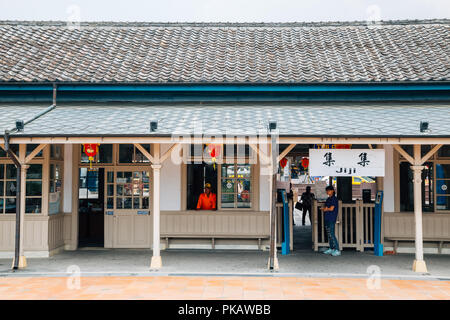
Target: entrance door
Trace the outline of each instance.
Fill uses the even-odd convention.
[[[104,174],[105,170],[102,168],[98,168],[90,170],[87,168],[79,168],[79,180],[80,178],[79,188],[79,246],[82,247],[88,246],[93,247],[104,247],[104,200]]]
[[[152,241],[152,221],[150,213],[150,172],[148,168],[140,168],[118,167],[114,169],[107,169],[105,180],[105,195],[104,199],[105,205],[105,248],[150,248]]]

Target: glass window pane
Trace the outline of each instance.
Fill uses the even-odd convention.
[[[122,196],[123,194],[123,189],[124,191],[123,185],[117,185],[116,188],[116,192],[117,194],[115,195],[119,196]]]
[[[50,164],[50,178],[51,180],[55,179],[55,166],[54,164]]]
[[[436,179],[450,179],[450,164],[436,164]]]
[[[16,199],[14,198],[6,198],[5,203],[5,213],[16,213]]]
[[[436,206],[437,210],[450,210],[450,196],[437,196],[437,201]]]
[[[126,197],[128,198],[124,198],[124,209],[132,209],[132,198],[130,197]]]
[[[107,208],[109,209],[113,209],[114,207],[114,198],[110,197],[108,198],[107,199]]]
[[[436,193],[439,194],[450,194],[450,180],[437,180],[436,183],[437,188]]]
[[[7,181],[6,184],[6,196],[15,196],[16,194],[16,181]]]
[[[98,153],[98,162],[101,163],[112,163],[113,161],[113,145],[111,144],[102,144],[99,146]]]
[[[114,196],[114,185],[112,184],[108,184],[107,187],[107,196]]]
[[[17,177],[17,170],[15,166],[11,164],[7,164],[6,167],[6,178],[9,179],[16,179]]]
[[[4,166],[5,166],[4,164],[0,164],[0,179],[4,179]]]
[[[123,198],[119,197],[117,197],[116,200],[116,208],[118,209],[122,209],[123,207]]]
[[[39,144],[27,144],[26,147],[26,155],[28,156],[35,148],[39,146]],[[42,150],[34,157],[42,157],[43,155],[43,150]]]
[[[245,193],[244,195],[238,196],[237,203],[237,207],[240,208],[250,208],[251,206],[250,196],[248,195],[244,197]]]
[[[229,193],[234,192],[234,179],[222,179],[222,190],[221,188],[222,193]]]
[[[114,172],[110,171],[108,171],[107,174],[107,183],[114,183]]]
[[[0,196],[4,196],[4,182],[2,181],[0,181]],[[1,213],[1,209],[0,211]]]
[[[445,145],[441,147],[438,152],[438,156],[441,157],[450,157],[450,145]]]
[[[143,187],[143,191],[142,195],[145,197],[149,197],[150,196],[149,191],[149,184],[144,184]]]
[[[221,207],[224,208],[234,208],[234,201],[235,195],[233,194],[222,194],[221,197]]]
[[[234,166],[235,165],[231,165],[223,164],[222,167],[222,177],[234,178],[235,177]]]
[[[42,179],[42,165],[38,164],[31,164],[27,170],[27,174],[26,175],[27,179]]]
[[[237,177],[240,178],[249,178],[251,175],[251,165],[237,165]]]
[[[26,201],[26,213],[41,213],[41,198],[27,198]]]
[[[4,199],[2,198],[0,198],[0,214],[4,213],[3,212],[4,203]]]
[[[147,197],[143,198],[142,199],[142,209],[148,209],[149,207],[149,198]]]
[[[124,178],[126,178],[126,183],[131,183],[132,181],[132,172],[124,172]]]
[[[51,159],[57,160],[61,160],[63,158],[62,155],[62,146],[60,145],[51,145],[50,151],[50,155]]]
[[[134,198],[133,201],[133,207],[134,209],[138,209],[140,208],[140,204],[138,203],[140,203],[139,198]]]
[[[27,181],[26,184],[26,196],[41,196],[42,194],[42,182],[40,181]]]
[[[134,145],[130,144],[120,144],[119,147],[119,162],[122,163],[132,163],[133,161]]]
[[[149,183],[149,171],[143,171],[142,174],[142,179],[143,183]]]

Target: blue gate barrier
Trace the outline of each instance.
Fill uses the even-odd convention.
[[[382,214],[383,192],[384,191],[378,191],[376,196],[374,212],[374,254],[377,256],[383,256],[383,245],[381,242],[381,236]]]

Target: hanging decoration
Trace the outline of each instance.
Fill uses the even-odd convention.
[[[215,170],[215,166],[217,159],[220,155],[221,149],[221,145],[219,144],[208,144],[207,147],[207,151],[212,161],[214,170]]]
[[[90,165],[90,169],[92,170],[92,161],[93,161],[95,156],[97,155],[99,146],[101,144],[83,144],[83,151],[88,157]]]
[[[280,167],[284,169],[284,166],[285,168],[287,164],[287,160],[288,159],[284,158],[280,160]]]
[[[301,164],[304,169],[307,170],[309,166],[309,158],[305,157],[303,157],[301,161]]]

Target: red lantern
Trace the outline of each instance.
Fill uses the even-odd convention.
[[[309,164],[309,158],[305,157],[303,157],[301,161],[301,163],[302,167],[306,170],[308,168]]]
[[[213,168],[215,169],[215,165],[217,158],[218,157],[220,156],[221,146],[220,144],[208,144],[207,147],[208,148],[207,150],[212,160],[213,164]]]
[[[284,168],[287,164],[287,160],[288,159],[284,158],[280,160],[280,164],[281,168]]]
[[[94,158],[98,152],[98,148],[100,144],[83,144],[83,150],[84,152],[88,157],[90,164],[90,169],[92,169],[92,162],[94,159]]]

